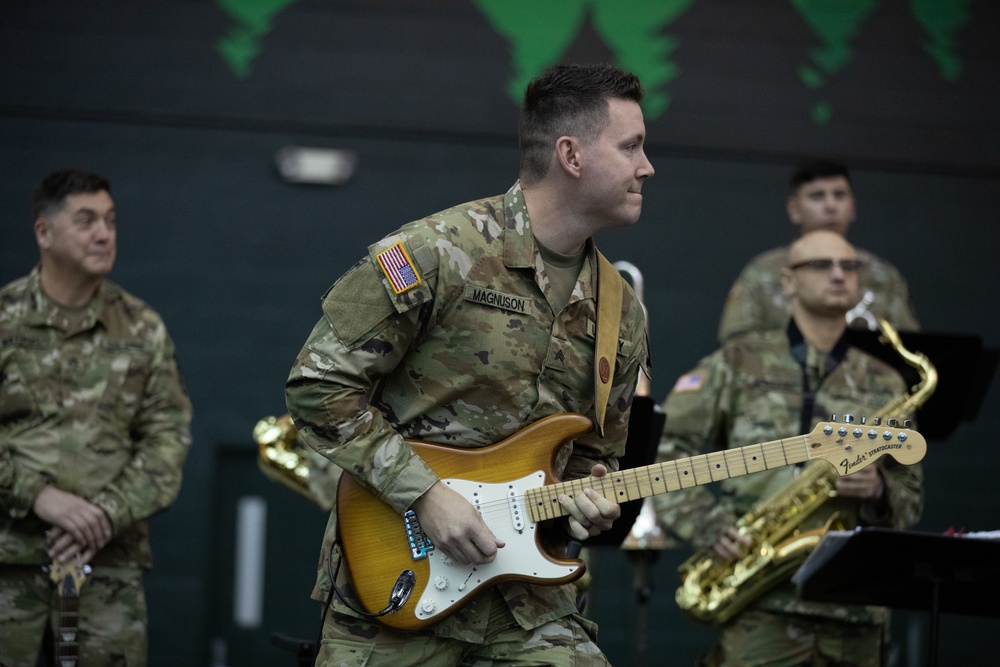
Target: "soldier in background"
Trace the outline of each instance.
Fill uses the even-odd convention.
[[[0,663],[6,667],[35,667],[40,659],[51,658],[53,634],[62,642],[58,627],[50,627],[60,609],[60,596],[42,567],[56,560],[82,573],[86,564],[93,567],[79,591],[79,634],[74,639],[82,666],[147,664],[146,608],[141,573],[152,565],[146,518],[170,506],[179,491],[182,465],[190,445],[191,406],[178,374],[173,344],[159,316],[150,307],[104,277],[112,270],[116,255],[116,219],[108,181],[95,174],[70,169],[47,176],[34,193],[34,230],[42,261],[28,275],[0,289],[0,619]]]
[[[791,303],[791,316],[783,329],[743,333],[735,336],[679,379],[663,405],[667,418],[659,452],[659,460],[671,460],[709,451],[745,446],[806,433],[831,415],[877,410],[907,391],[906,383],[892,367],[852,346],[844,315],[856,302],[860,270],[865,268],[852,246],[841,235],[829,230],[807,233],[792,245],[780,281]],[[701,664],[734,666],[843,664],[859,667],[884,665],[888,628],[888,609],[801,601],[788,580],[757,599],[722,627],[720,644]],[[714,557],[734,562],[745,556],[750,540],[736,532],[733,524],[757,502],[787,487],[795,477],[796,467],[785,467],[720,482],[717,497],[709,487],[695,487],[653,498],[658,517],[664,529],[697,549],[712,549]],[[919,465],[903,466],[890,457],[881,457],[876,463],[835,481],[838,497],[828,501],[801,526],[804,531],[824,525],[835,512],[848,530],[858,525],[905,528],[918,522],[923,506],[922,471]]]
[[[718,335],[720,344],[739,332],[784,328],[790,312],[790,300],[781,287],[780,273],[787,264],[789,247],[783,246],[757,255],[745,267],[731,288],[722,313]],[[800,236],[813,231],[823,229],[835,232],[846,238],[850,225],[855,221],[856,209],[847,166],[820,158],[802,161],[795,169],[790,179],[791,192],[786,203],[788,216]],[[866,269],[860,279],[859,301],[863,305],[859,310],[866,311],[868,328],[873,329],[877,319],[885,319],[898,330],[918,330],[919,325],[911,303],[906,281],[891,263],[859,248],[857,254],[865,263]]]
[[[639,79],[612,66],[556,66],[528,85],[520,120],[521,177],[505,194],[467,203],[408,224],[371,246],[368,255],[342,276],[323,298],[323,314],[298,357],[286,385],[287,404],[301,438],[401,514],[412,507],[435,546],[462,564],[490,563],[504,547],[470,503],[446,485],[413,451],[404,438],[474,449],[498,442],[545,416],[569,412],[595,416],[594,363],[598,256],[591,236],[600,230],[633,225],[641,213],[643,182],[654,173],[643,149],[645,135]],[[313,598],[324,601],[325,618],[317,665],[420,666],[490,664],[607,665],[606,659],[595,643],[596,627],[576,611],[576,587],[510,582],[484,588],[453,614],[418,632],[397,632],[365,617],[350,590],[333,512],[326,534]],[[562,451],[556,470],[564,480],[615,470],[625,445],[630,409],[640,367],[648,367],[643,309],[629,286],[624,299],[603,438],[588,432]],[[560,500],[570,516],[540,524],[552,541],[582,540],[609,529],[621,508],[589,489]],[[331,573],[339,594],[331,593]]]

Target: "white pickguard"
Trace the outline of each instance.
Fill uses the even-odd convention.
[[[457,479],[442,480],[476,506],[495,535],[505,543],[493,562],[485,565],[464,565],[453,561],[437,549],[429,553],[430,577],[429,582],[419,582],[414,595],[418,595],[415,613],[420,620],[432,619],[463,600],[484,583],[505,575],[515,574],[524,579],[536,578],[540,581],[566,578],[579,570],[583,565],[553,563],[536,546],[536,525],[523,509],[525,491],[545,484],[544,474],[539,471],[513,481],[493,484]]]

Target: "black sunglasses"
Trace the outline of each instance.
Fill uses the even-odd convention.
[[[844,259],[836,260],[829,258],[818,258],[802,261],[791,265],[787,268],[794,270],[801,268],[807,268],[812,271],[817,272],[829,272],[836,263],[844,273],[854,273],[860,270],[864,265],[864,261],[859,259]]]

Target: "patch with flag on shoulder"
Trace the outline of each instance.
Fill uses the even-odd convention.
[[[413,263],[402,242],[398,242],[377,255],[376,259],[384,274],[393,290],[397,295],[421,284],[421,278],[415,264]]]
[[[676,393],[680,392],[697,391],[702,388],[706,375],[704,371],[694,371],[681,376],[677,381],[672,391]]]

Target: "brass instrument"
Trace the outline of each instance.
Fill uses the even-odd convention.
[[[802,532],[798,526],[827,501],[836,496],[836,472],[827,462],[813,462],[786,488],[754,505],[735,525],[740,533],[751,537],[752,543],[746,556],[732,564],[714,555],[710,548],[701,550],[679,566],[682,582],[675,595],[678,606],[699,620],[723,624],[769,589],[788,578],[830,529],[842,529],[835,514],[824,527]],[[931,395],[937,386],[937,371],[925,355],[905,350],[897,332],[888,322],[880,320],[881,342],[892,346],[908,364],[919,370],[920,382],[907,393],[895,398],[873,415],[875,422],[888,415],[910,417]]]
[[[298,437],[298,433],[289,414],[279,417],[270,416],[258,421],[253,430],[253,435],[259,446],[258,466],[266,476],[287,486],[327,511],[332,509],[341,470],[303,443]]]

